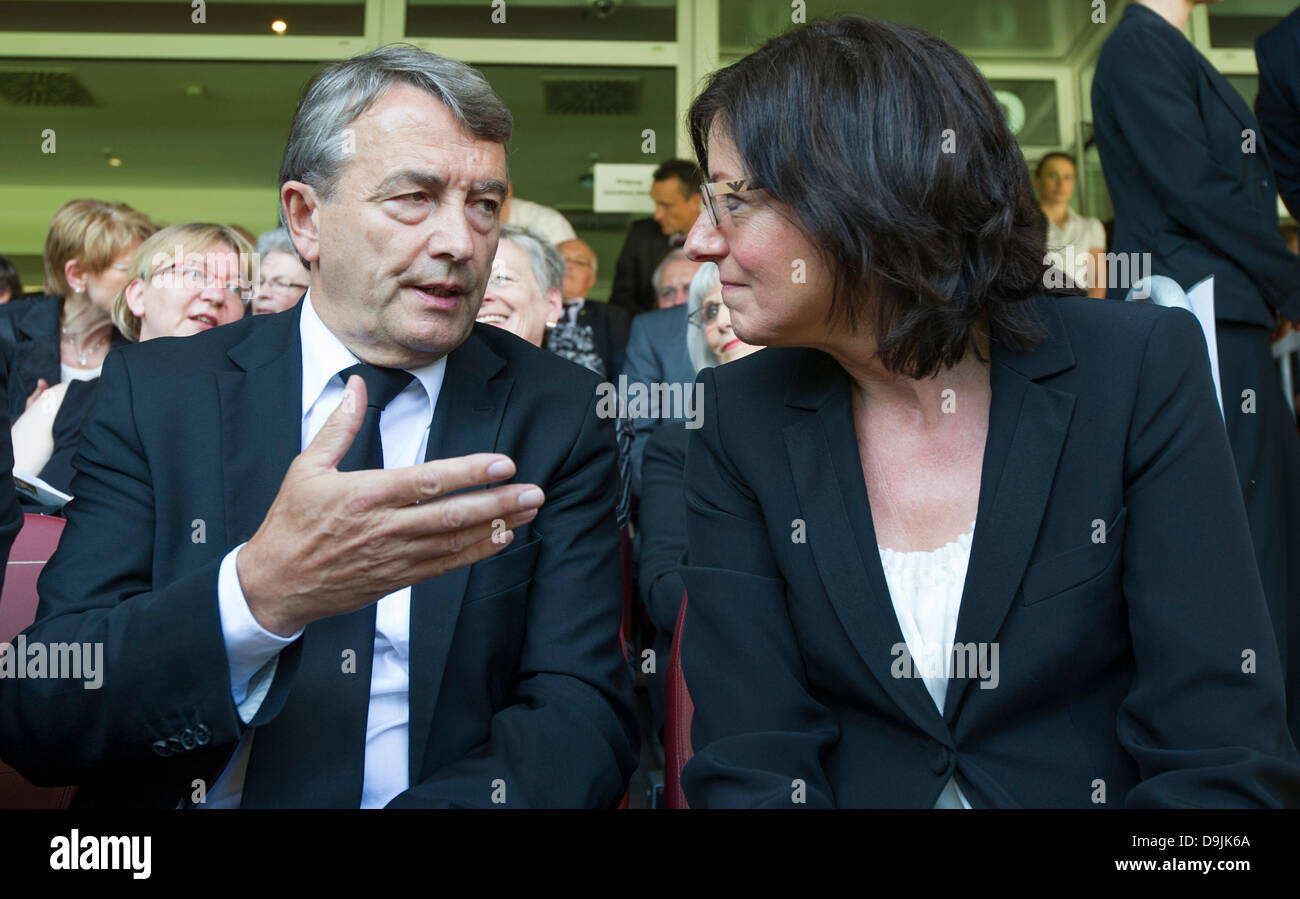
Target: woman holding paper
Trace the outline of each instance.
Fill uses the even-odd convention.
[[[1092,90],[1096,142],[1116,213],[1115,252],[1149,260],[1139,275],[1168,275],[1189,293],[1212,277],[1218,363],[1226,425],[1250,525],[1254,553],[1287,673],[1288,717],[1293,736],[1300,740],[1300,439],[1283,395],[1271,350],[1271,331],[1280,320],[1300,321],[1300,258],[1289,251],[1278,231],[1277,189],[1256,119],[1239,93],[1183,35],[1194,0],[1141,0],[1129,6],[1100,54]],[[1123,300],[1130,283],[1112,288],[1110,297]]]

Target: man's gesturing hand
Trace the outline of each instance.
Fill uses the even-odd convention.
[[[508,529],[532,521],[545,497],[536,485],[507,485],[448,497],[448,493],[514,477],[515,463],[504,455],[485,453],[433,461],[401,469],[340,472],[335,468],[347,451],[364,419],[366,400],[364,381],[354,374],[347,383],[343,399],[308,447],[293,461],[261,526],[239,553],[236,571],[249,608],[262,627],[287,637],[314,620],[354,611],[399,589],[479,561],[508,546],[514,534],[492,524],[500,519]]]

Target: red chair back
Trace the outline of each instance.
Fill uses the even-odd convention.
[[[681,667],[680,648],[684,632],[687,598],[684,593],[675,627],[665,684],[665,717],[664,740],[665,757],[664,788],[666,806],[670,809],[685,809],[689,807],[681,787],[680,777],[682,768],[693,755],[691,740],[691,729],[694,707]]]
[[[23,527],[17,536],[11,549],[5,571],[3,591],[0,595],[0,643],[7,643],[34,621],[38,603],[36,582],[45,564],[53,554],[64,527],[64,518],[26,513]],[[0,761],[0,808],[66,808],[76,790],[75,786],[45,788],[35,787],[10,767]]]

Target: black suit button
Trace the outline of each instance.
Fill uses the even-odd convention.
[[[165,740],[157,740],[152,745],[153,750],[158,756],[166,758],[172,756],[172,751],[169,749]]]
[[[211,739],[211,731],[205,724],[199,724],[194,727],[193,731],[195,739],[198,745],[203,746],[208,744]]]
[[[187,728],[180,734],[180,741],[184,749],[188,751],[193,749],[198,745],[192,728]]]
[[[941,775],[948,771],[952,760],[952,754],[946,747],[937,744],[931,758],[931,767],[933,772],[937,775]]]
[[[171,754],[176,754],[185,751],[185,747],[176,736],[173,736],[168,738],[166,742]]]

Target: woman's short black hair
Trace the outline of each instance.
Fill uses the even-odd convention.
[[[892,372],[920,379],[956,364],[975,343],[976,324],[987,314],[992,338],[1014,349],[1031,349],[1045,332],[1025,300],[1046,292],[1046,224],[1030,184],[1028,167],[988,83],[971,62],[946,42],[920,29],[848,14],[818,21],[771,40],[753,54],[714,74],[688,112],[690,135],[703,170],[708,171],[708,133],[714,120],[734,143],[746,171],[729,174],[758,179],[762,188],[793,211],[812,242],[822,249],[836,280],[827,324],[837,318],[853,328],[870,315],[882,363]]]

